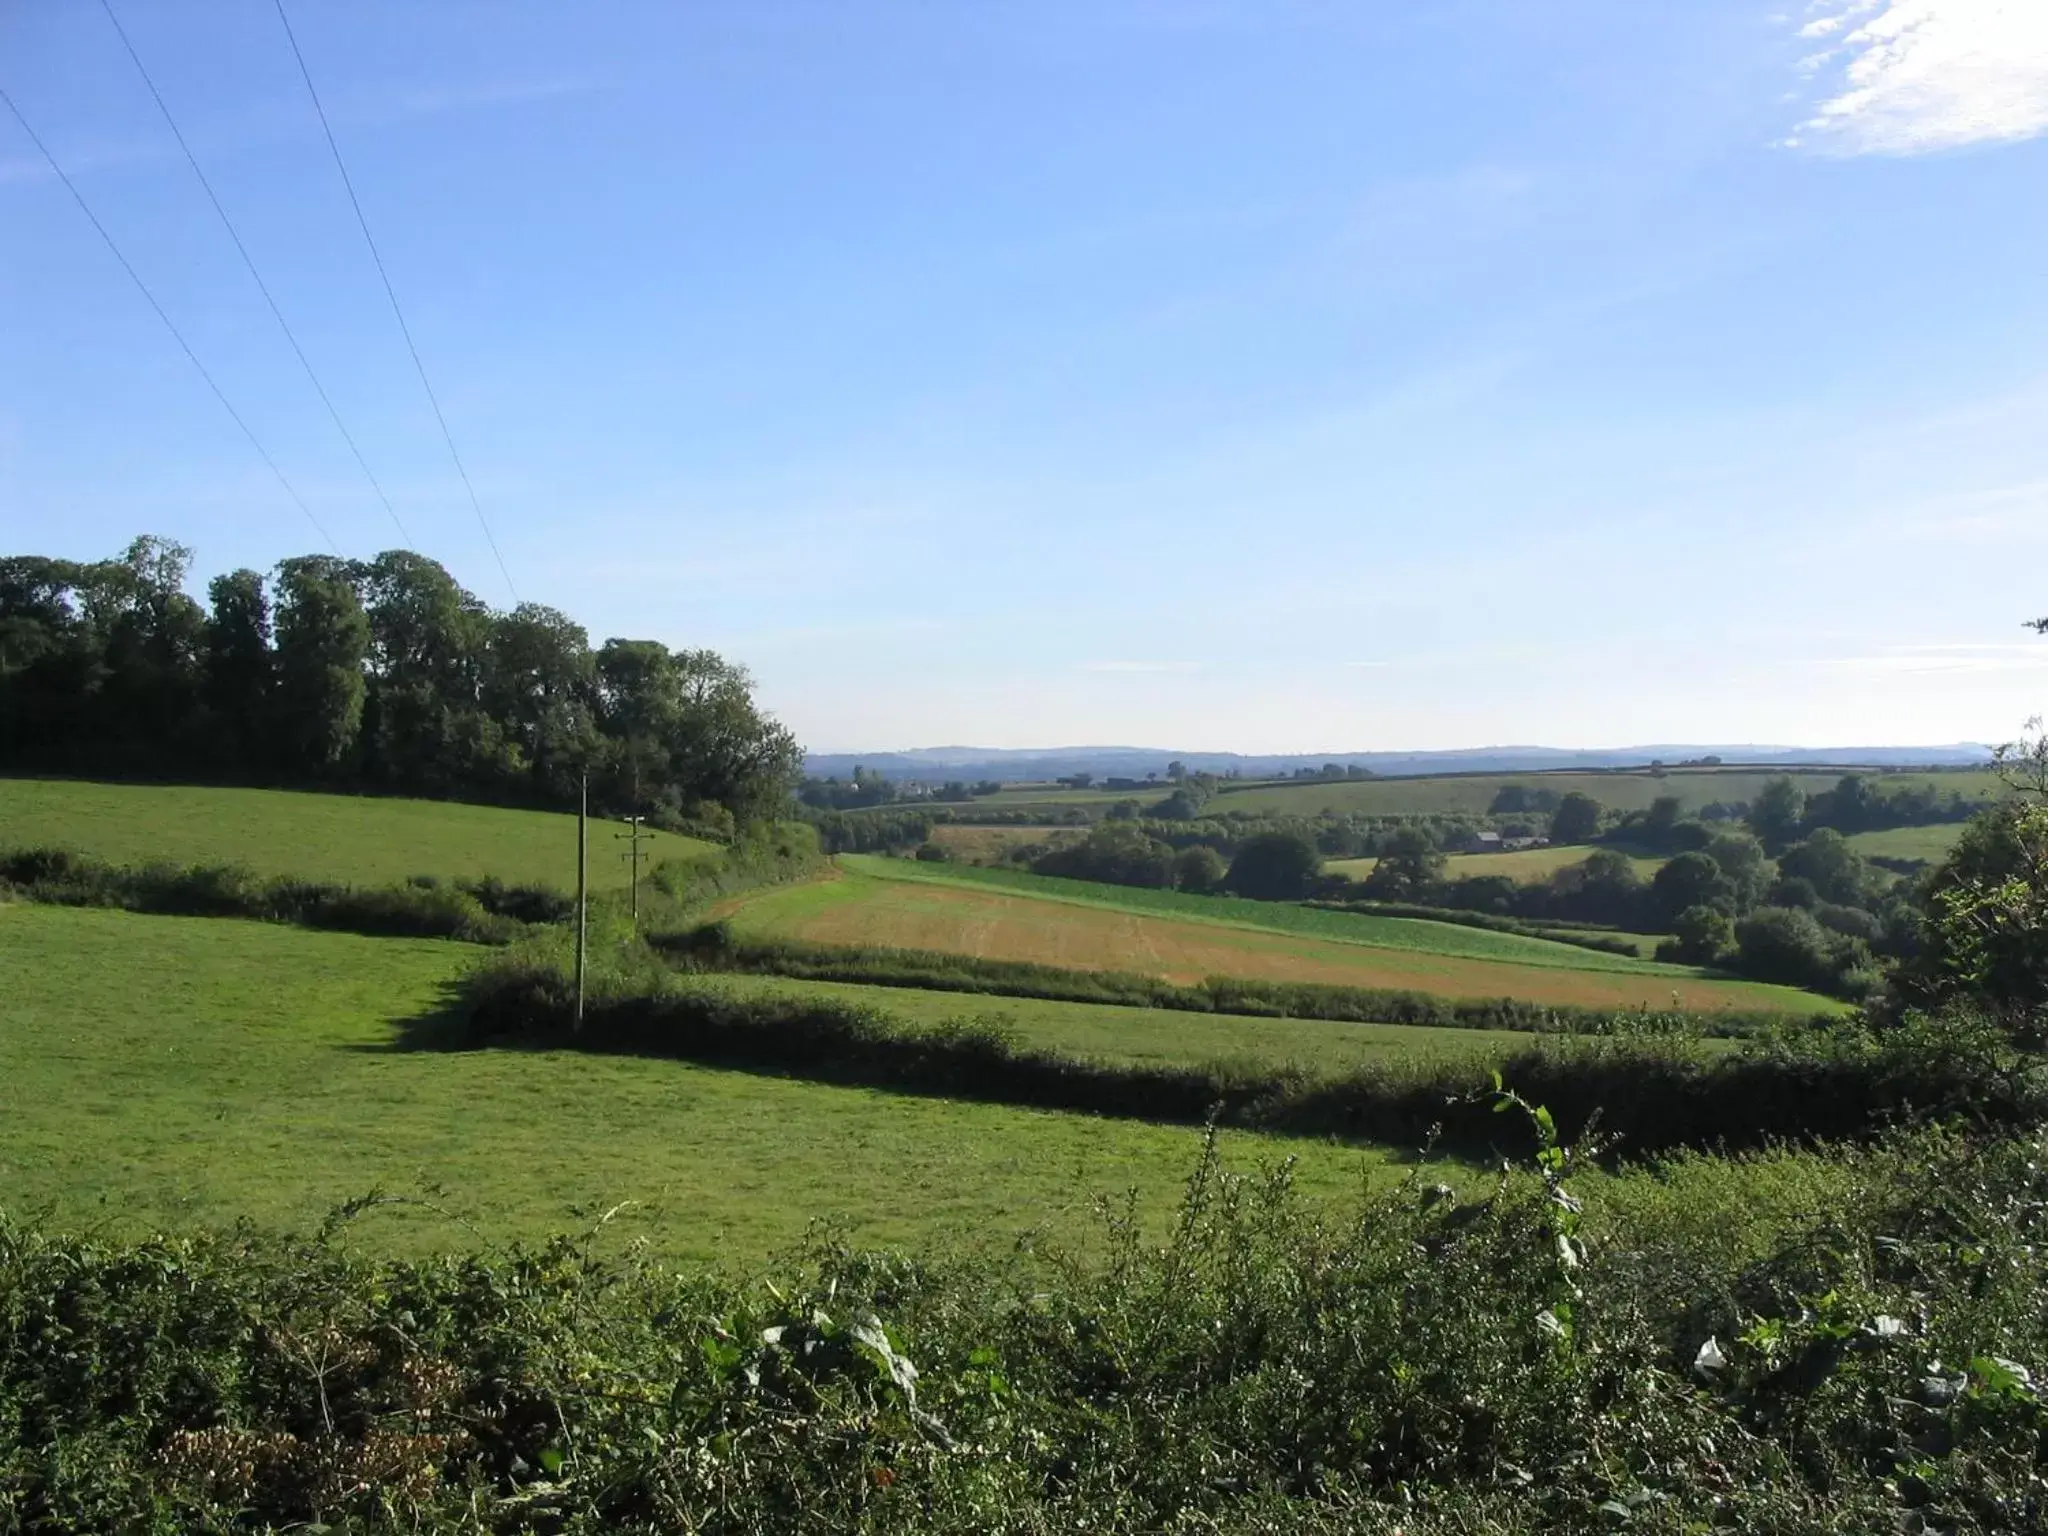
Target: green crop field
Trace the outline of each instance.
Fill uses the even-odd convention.
[[[392,1050],[397,1024],[432,1009],[473,952],[455,944],[356,937],[224,920],[156,917],[15,903],[0,906],[0,1202],[18,1215],[47,1209],[62,1225],[138,1229],[253,1221],[306,1228],[339,1202],[378,1188],[403,1196],[436,1185],[445,1215],[409,1206],[363,1217],[359,1240],[398,1251],[469,1247],[476,1240],[571,1231],[627,1200],[606,1241],[641,1235],[675,1256],[748,1260],[799,1240],[812,1217],[833,1218],[864,1243],[922,1242],[951,1234],[998,1241],[1031,1228],[1088,1241],[1095,1195],[1137,1190],[1146,1211],[1165,1212],[1197,1155],[1199,1134],[1188,1129],[833,1087],[643,1058],[513,1050],[446,1052]],[[1234,1164],[1298,1155],[1305,1185],[1334,1197],[1388,1160],[1370,1151],[1233,1134],[1224,1139]]]
[[[1669,770],[1660,775],[1644,770],[1600,772],[1577,771],[1459,775],[1294,784],[1280,783],[1225,790],[1209,802],[1205,813],[1313,816],[1325,813],[1389,815],[1486,813],[1500,788],[1514,783],[1563,794],[1579,790],[1612,810],[1645,810],[1658,796],[1677,796],[1688,811],[1714,803],[1749,802],[1771,778],[1787,774],[1810,795],[1829,788],[1850,769],[1832,767],[1823,769],[1725,769]],[[1888,773],[1864,770],[1885,784],[1928,784],[1972,798],[1989,798],[1999,791],[1998,781],[1988,772],[1960,770]]]
[[[1255,903],[846,855],[839,878],[780,888],[733,904],[727,915],[738,933],[856,947],[900,947],[1042,963],[1077,969],[1138,972],[1189,984],[1213,976],[1405,989],[1466,998],[1516,997],[1539,1003],[1770,1010],[1805,1015],[1837,1006],[1795,989],[1708,977],[1696,970],[1451,924],[1320,911],[1277,903]]]
[[[989,1019],[1009,1031],[1020,1044],[1090,1060],[1150,1066],[1201,1066],[1229,1062],[1273,1068],[1293,1066],[1320,1075],[1332,1075],[1396,1057],[1466,1053],[1501,1054],[1529,1046],[1528,1033],[1254,1017],[799,980],[767,976],[721,975],[710,984],[742,994],[808,995],[872,1005],[904,1018],[932,1024],[963,1018]]]
[[[1847,840],[1852,848],[1866,857],[1885,857],[1938,863],[1946,857],[1964,831],[1964,823],[1943,824],[1885,829],[1852,834]]]
[[[1585,845],[1561,845],[1508,852],[1452,855],[1446,859],[1445,879],[1503,875],[1522,883],[1539,883],[1558,870],[1584,861],[1595,849]],[[1370,875],[1378,860],[1369,857],[1326,861],[1325,870],[1361,882]],[[1656,856],[1628,855],[1640,878],[1651,879],[1666,860]]]
[[[512,883],[542,883],[573,891],[576,877],[576,818],[571,815],[444,802],[267,790],[0,778],[0,847],[55,846],[118,863],[241,864],[259,873],[363,884],[395,883],[418,873],[463,879],[491,875]],[[618,856],[615,824],[593,820],[590,826],[590,872],[594,886],[625,886],[628,866]],[[713,844],[659,833],[650,846],[654,861],[709,853]]]
[[[1026,871],[953,867],[872,855],[844,855],[840,867],[865,878],[1015,894],[1033,900],[1092,907],[1203,924],[1304,936],[1378,948],[1580,970],[1604,970],[1653,975],[1690,974],[1686,969],[1661,966],[1538,939],[1461,925],[1404,917],[1387,917],[1329,910],[1292,903],[1195,894],[1035,875]]]

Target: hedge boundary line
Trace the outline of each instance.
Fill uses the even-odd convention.
[[[508,885],[494,878],[446,882],[422,876],[400,885],[361,886],[257,874],[240,865],[116,865],[60,848],[0,851],[0,887],[25,900],[57,905],[109,908],[160,915],[248,919],[384,937],[441,938],[486,945],[506,945],[525,935],[532,925],[558,922],[573,910],[572,898],[543,885]]]
[[[2018,1124],[2042,1117],[2044,1094],[2033,1078],[1990,1079],[1960,1056],[1827,1038],[1806,1052],[1754,1048],[1712,1055],[1686,1040],[1594,1040],[1537,1044],[1496,1060],[1457,1056],[1373,1064],[1338,1077],[1229,1065],[1170,1067],[1104,1062],[1022,1047],[993,1021],[965,1018],[934,1027],[913,1026],[879,1009],[832,999],[735,996],[707,983],[662,974],[599,986],[576,1029],[573,983],[558,962],[514,953],[466,978],[458,1014],[466,1044],[512,1043],[664,1057],[837,1084],[1131,1119],[1411,1146],[1433,1141],[1470,1152],[1530,1151],[1528,1126],[1495,1114],[1494,1077],[1551,1111],[1560,1135],[1575,1139],[1596,1123],[1626,1156],[1864,1138],[1901,1118],[1966,1115],[1985,1124]]]
[[[1704,1012],[1649,1008],[1631,1009],[1533,1003],[1519,998],[1459,999],[1412,991],[1213,977],[1189,986],[1135,973],[1072,970],[1036,962],[998,960],[895,947],[854,949],[787,940],[739,939],[724,922],[650,936],[649,942],[684,969],[782,975],[793,978],[1038,999],[1140,1006],[1205,1013],[1580,1035],[1692,1034],[1745,1039],[1798,1026],[1832,1023],[1832,1015],[1793,1016],[1753,1011]]]

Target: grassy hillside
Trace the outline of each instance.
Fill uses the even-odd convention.
[[[1688,811],[1713,803],[1750,802],[1769,779],[1788,773],[1807,794],[1829,789],[1847,770],[1835,767],[1815,770],[1670,770],[1660,776],[1646,771],[1522,773],[1445,776],[1299,784],[1276,784],[1224,790],[1209,803],[1208,814],[1245,813],[1310,816],[1327,812],[1378,815],[1486,812],[1501,786],[1523,784],[1559,793],[1584,792],[1610,809],[1645,810],[1658,796],[1676,795]],[[1990,773],[1956,770],[1882,775],[1884,784],[1930,784],[1971,797],[1989,797],[1998,785]]]
[[[419,873],[450,879],[494,875],[510,883],[538,882],[573,891],[576,875],[576,818],[572,815],[454,803],[267,790],[0,778],[0,847],[57,846],[118,863],[241,864],[259,873],[368,884],[391,883]],[[590,829],[590,872],[594,886],[625,886],[628,876],[611,823],[593,820]],[[654,860],[709,853],[712,844],[660,833],[650,845]]]
[[[1197,924],[1291,934],[1379,948],[1510,962],[1517,964],[1666,975],[1675,969],[1520,935],[1405,917],[1386,917],[1327,910],[1290,903],[1193,894],[1038,875],[1010,869],[957,868],[873,855],[846,855],[838,861],[845,870],[873,879],[1011,893],[1031,899],[1164,917]]]
[[[578,1228],[622,1201],[637,1201],[613,1225],[679,1256],[749,1259],[798,1240],[813,1218],[839,1218],[861,1242],[910,1243],[961,1233],[992,1240],[1042,1225],[1070,1238],[1093,1232],[1092,1197],[1136,1189],[1144,1211],[1166,1210],[1199,1150],[1195,1131],[831,1087],[639,1058],[519,1051],[411,1052],[391,1049],[397,1023],[432,1010],[470,953],[455,944],[367,938],[231,922],[0,904],[0,973],[8,979],[0,1055],[0,1203],[19,1213],[48,1207],[61,1223],[129,1229],[238,1221],[309,1226],[337,1203],[379,1187],[399,1195],[439,1186],[435,1202],[462,1219],[398,1207],[363,1218],[362,1242],[411,1252]],[[1306,1185],[1328,1195],[1352,1188],[1374,1155],[1308,1143],[1231,1136],[1232,1160],[1298,1155]]]
[[[1137,972],[1188,984],[1217,976],[1398,989],[1469,998],[1513,997],[1542,1003],[1621,1007],[1776,1010],[1803,1016],[1830,1005],[1794,989],[1710,978],[1690,969],[1447,924],[1316,911],[1283,905],[1215,901],[1216,918],[1193,916],[1177,904],[1208,905],[1211,899],[978,871],[932,875],[909,862],[847,858],[840,878],[782,888],[736,904],[729,917],[739,934],[857,947],[892,946],[1042,963],[1074,969]],[[1232,908],[1255,907],[1264,921],[1232,919]]]

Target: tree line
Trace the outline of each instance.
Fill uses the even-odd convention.
[[[193,552],[164,538],[139,536],[115,559],[83,562],[28,555],[0,557],[0,770],[301,786],[555,807],[573,806],[586,773],[594,807],[645,810],[658,819],[718,835],[786,807],[801,770],[795,737],[755,705],[748,673],[709,650],[672,650],[657,641],[613,638],[593,647],[583,626],[541,603],[494,611],[427,556],[393,549],[364,562],[317,554],[287,558],[267,574],[244,568],[212,578],[204,605],[186,592]]]

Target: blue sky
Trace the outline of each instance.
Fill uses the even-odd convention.
[[[714,646],[753,668],[765,700],[815,749],[1118,742],[1267,751],[1704,740],[1833,744],[2003,739],[2048,705],[2048,644],[2019,629],[2048,605],[2048,12],[2041,0],[1832,0],[1823,4],[1529,0],[548,5],[289,0],[294,24],[518,595],[559,606],[603,634]],[[0,547],[92,557],[152,530],[195,545],[202,574],[322,547],[9,116],[0,117]],[[408,530],[486,600],[510,602],[391,320],[269,0],[115,7]],[[0,7],[0,80],[346,554],[401,542],[294,361],[97,3]]]

